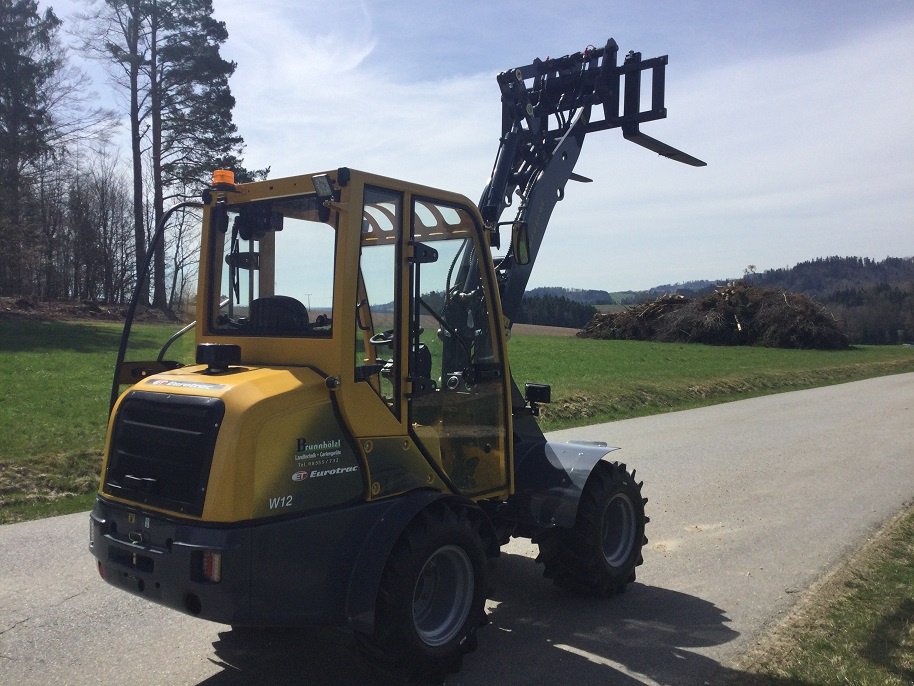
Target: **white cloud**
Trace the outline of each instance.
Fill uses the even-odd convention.
[[[558,206],[531,283],[537,285],[563,283],[584,287],[639,287],[678,279],[738,275],[747,263],[773,267],[828,254],[900,254],[913,251],[897,234],[906,227],[911,230],[914,138],[907,114],[912,99],[911,23],[810,54],[787,53],[679,75],[671,66],[667,80],[668,120],[647,125],[643,130],[710,162],[704,170],[677,165],[624,142],[614,131],[596,134],[587,141],[578,168],[596,183],[569,186],[567,199]],[[397,37],[372,33],[372,22],[361,6],[345,5],[336,22],[290,22],[280,27],[277,39],[258,43],[262,67],[241,66],[233,85],[239,103],[236,117],[248,141],[248,158],[253,167],[272,163],[275,176],[347,165],[457,190],[476,200],[490,170],[500,128],[499,95],[493,73],[412,80],[393,64],[374,60],[373,49]],[[248,34],[255,20],[245,17],[246,28],[233,27],[231,35]],[[328,25],[349,27],[341,34],[322,33]]]
[[[500,132],[500,104],[495,72],[566,46],[567,53],[618,32],[619,47],[671,52],[666,84],[669,119],[644,125],[645,132],[709,162],[702,170],[676,164],[627,143],[613,130],[592,135],[585,144],[577,170],[595,180],[594,184],[571,184],[557,209],[530,284],[617,289],[690,279],[737,275],[751,262],[762,269],[833,254],[911,255],[914,232],[914,43],[914,18],[893,5],[866,12],[853,3],[802,6],[790,3],[791,31],[781,32],[783,4],[755,3],[743,12],[713,12],[702,2],[615,10],[612,22],[585,1],[565,9],[559,22],[546,10],[519,12],[520,5],[471,2],[445,5],[395,2],[302,2],[217,0],[216,17],[226,21],[230,38],[222,53],[239,64],[231,85],[237,101],[235,119],[247,143],[246,163],[251,167],[271,166],[274,178],[346,165],[461,192],[476,201],[490,171]]]
[[[664,167],[653,157],[625,158],[626,181],[608,190],[602,216],[595,199],[579,210],[582,220],[605,217],[603,239],[612,243],[613,286],[642,286],[679,280],[739,275],[746,264],[775,267],[830,254],[881,256],[914,254],[914,138],[909,111],[914,98],[914,50],[909,40],[913,26],[909,23],[821,52],[753,60],[700,73],[679,82],[667,76],[670,120],[650,125],[652,133],[710,162],[705,170]],[[555,250],[555,266],[539,272],[538,281],[558,283],[564,269],[586,270],[579,260]],[[614,162],[607,162],[601,176],[612,172]]]

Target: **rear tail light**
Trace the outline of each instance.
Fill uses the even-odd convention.
[[[202,555],[202,562],[201,575],[204,581],[215,583],[220,583],[222,574],[222,557],[221,552],[213,551],[204,551]]]

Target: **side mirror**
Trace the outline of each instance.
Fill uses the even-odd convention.
[[[529,264],[530,260],[530,247],[529,240],[528,225],[526,221],[519,221],[513,223],[512,230],[512,239],[511,246],[515,261],[519,265],[523,266]]]

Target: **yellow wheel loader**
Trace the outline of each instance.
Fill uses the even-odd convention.
[[[196,322],[169,339],[154,356],[145,327],[132,323],[145,273],[141,270],[118,355],[100,488],[91,516],[90,548],[105,582],[193,616],[240,627],[346,626],[372,661],[409,679],[436,681],[458,668],[486,620],[489,562],[512,536],[529,537],[539,544],[545,575],[564,588],[599,596],[618,594],[636,577],[647,521],[640,484],[604,443],[548,443],[537,424],[538,406],[550,399],[547,384],[526,384],[523,393],[512,378],[506,340],[551,214],[569,180],[587,181],[573,172],[585,133],[619,127],[626,138],[675,160],[699,166],[704,163],[641,133],[638,124],[665,116],[663,93],[665,57],[644,60],[633,52],[619,65],[614,40],[604,47],[511,69],[498,76],[503,106],[502,135],[492,175],[478,205],[461,195],[346,168],[237,185],[230,172],[218,171],[199,203],[183,203],[203,209]],[[194,360],[168,354],[181,334],[195,330]],[[651,80],[649,107],[642,107],[641,76],[647,72]],[[147,347],[137,362],[127,358],[136,337]],[[504,209],[517,203],[514,220],[501,222]]]

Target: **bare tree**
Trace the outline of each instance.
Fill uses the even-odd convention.
[[[112,114],[93,104],[83,73],[68,65],[66,51],[57,37],[61,23],[50,8],[40,15],[35,0],[0,0],[0,291],[30,295],[56,293],[62,286],[54,270],[56,262],[54,242],[61,235],[62,199],[67,196],[62,174],[70,147],[82,141],[102,136],[112,125]]]

